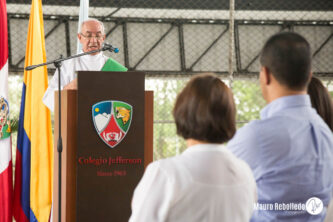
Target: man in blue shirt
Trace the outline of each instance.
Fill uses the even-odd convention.
[[[232,140],[228,143],[228,147],[234,154],[248,163],[253,171],[257,183],[258,193],[258,203],[254,206],[255,210],[251,220],[256,222],[261,221],[265,222],[270,221],[324,221],[328,204],[332,198],[333,184],[333,133],[311,106],[310,98],[307,94],[307,86],[311,76],[311,53],[309,43],[301,36],[295,33],[285,32],[272,36],[263,47],[260,59],[261,66],[260,75],[260,84],[263,96],[268,104],[261,112],[261,119],[251,122],[239,130]]]

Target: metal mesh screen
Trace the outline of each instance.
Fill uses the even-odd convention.
[[[147,72],[146,90],[154,90],[154,158],[158,159],[174,155],[185,150],[185,142],[177,135],[171,112],[177,94],[187,82],[191,75],[202,72],[216,72],[232,87],[237,107],[237,126],[240,127],[251,120],[259,118],[259,111],[265,105],[258,82],[259,63],[258,59],[261,48],[269,36],[282,31],[292,31],[302,34],[309,42],[312,48],[314,74],[320,77],[332,93],[333,89],[333,22],[333,0],[282,0],[278,1],[272,0],[261,1],[257,0],[246,1],[236,0],[168,0],[111,0],[90,1],[89,16],[100,19],[105,24],[106,41],[121,49],[118,54],[107,54],[131,70]],[[50,0],[43,1],[44,27],[48,60],[58,58],[60,54],[68,56],[76,53],[79,6],[80,1]],[[17,117],[20,102],[21,78],[23,71],[27,32],[31,1],[7,0],[9,39],[10,98],[12,119]],[[53,75],[53,67],[49,65],[49,76]],[[230,11],[230,5],[234,10]]]

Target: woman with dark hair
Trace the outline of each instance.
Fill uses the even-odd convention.
[[[312,105],[312,107],[316,109],[318,113],[330,128],[333,132],[333,104],[332,99],[327,89],[318,78],[314,77],[313,76],[308,86],[308,93],[310,97]]]
[[[326,123],[331,130],[333,131],[333,104],[332,99],[327,89],[319,79],[313,76],[308,86],[308,91],[307,91],[310,97],[312,105],[312,107],[316,109],[317,112],[322,118]],[[333,200],[331,200],[327,209],[326,218],[325,217],[325,222],[329,222],[333,221]]]
[[[135,190],[132,202],[132,214],[129,222],[177,221],[181,222],[222,221],[249,221],[256,199],[256,185],[251,171],[246,163],[238,159],[222,145],[233,137],[236,130],[235,121],[235,106],[232,93],[228,87],[214,74],[203,74],[193,77],[178,96],[174,107],[173,114],[176,123],[177,133],[185,139],[187,144],[187,149],[180,155],[151,163],[147,168],[143,177]]]

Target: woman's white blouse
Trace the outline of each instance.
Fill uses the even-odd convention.
[[[181,222],[213,222],[217,221],[234,222],[249,221],[251,216],[256,198],[256,186],[254,178],[248,165],[243,161],[237,158],[222,145],[210,144],[199,144],[188,148],[181,155],[153,162],[147,168],[143,177],[134,192],[132,203],[132,213],[129,222],[160,222],[164,221]]]

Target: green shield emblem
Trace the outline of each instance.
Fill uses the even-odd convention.
[[[127,132],[129,127],[131,123],[133,110],[131,105],[128,104],[124,102],[118,101],[114,101],[113,103],[113,107],[115,115],[116,122],[117,122],[119,127],[125,132]]]

